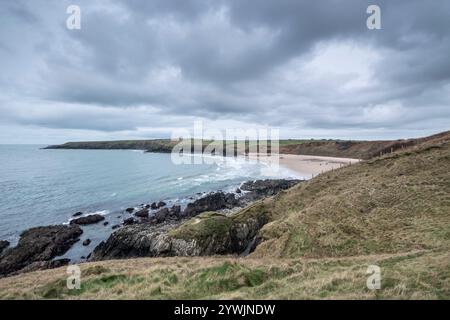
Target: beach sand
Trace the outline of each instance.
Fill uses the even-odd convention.
[[[249,159],[262,161],[271,165],[272,166],[276,165],[276,159],[278,155],[279,166],[286,168],[294,172],[298,175],[306,179],[311,178],[319,174],[330,170],[335,169],[351,164],[359,162],[359,159],[329,157],[305,155],[280,154],[272,156],[253,154],[248,155]]]

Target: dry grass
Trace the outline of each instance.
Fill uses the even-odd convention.
[[[235,217],[264,214],[272,221],[262,229],[261,234],[264,240],[249,257],[239,259],[234,257],[185,258],[150,258],[96,262],[82,265],[82,290],[67,290],[65,269],[48,270],[0,279],[0,299],[210,299],[432,299],[450,299],[450,133],[409,149],[323,174],[307,182],[248,208]],[[366,289],[367,266],[373,264],[380,265],[382,274],[382,289],[374,291]],[[192,224],[186,232],[195,229],[200,224]],[[213,224],[211,230],[216,230],[217,224]]]
[[[264,227],[261,233],[265,240],[254,253],[255,257],[275,256],[280,257],[320,257],[347,256],[378,253],[395,253],[413,250],[437,248],[449,248],[450,240],[450,143],[444,142],[437,147],[429,148],[425,146],[418,149],[368,161],[323,174],[276,197],[265,201],[265,209],[271,210],[272,222]]]
[[[424,250],[401,254],[389,254],[343,258],[311,259],[274,259],[270,258],[254,259],[250,258],[238,259],[231,257],[189,258],[147,258],[110,261],[82,264],[81,290],[67,290],[65,268],[41,271],[3,279],[0,280],[0,299],[7,299],[362,299],[448,299],[450,295],[449,252]],[[382,290],[371,291],[366,288],[366,272],[368,264],[378,264],[382,271]]]

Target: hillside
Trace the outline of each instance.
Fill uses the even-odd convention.
[[[270,220],[259,232],[260,242],[255,251],[245,258],[227,256],[197,257],[149,258],[93,262],[82,265],[82,290],[69,292],[65,286],[65,267],[0,279],[0,298],[135,298],[139,299],[168,298],[233,298],[256,299],[274,298],[281,299],[342,298],[450,299],[450,133],[446,132],[429,138],[417,139],[408,146],[400,146],[397,151],[330,172],[325,173],[243,210],[240,215],[263,215]],[[367,266],[374,264],[380,266],[382,275],[381,290],[370,291],[366,288]],[[192,228],[192,221],[174,232],[195,238],[200,231],[203,238],[208,236],[204,229]]]
[[[279,152],[283,154],[293,154],[323,156],[338,157],[360,159],[369,159],[377,156],[420,144],[432,139],[448,134],[447,132],[424,138],[386,141],[354,141],[332,140],[309,140],[287,139],[279,141]],[[155,139],[153,140],[135,140],[113,141],[70,142],[59,145],[50,145],[44,149],[126,149],[145,150],[149,152],[171,152],[177,141],[172,141],[169,139]],[[202,142],[204,148],[212,141],[205,141]],[[243,153],[244,150],[239,150],[235,147],[235,153]],[[245,149],[247,152],[249,143],[247,140]],[[231,141],[226,141],[224,145],[234,143]],[[255,144],[255,141],[251,141],[250,144]]]

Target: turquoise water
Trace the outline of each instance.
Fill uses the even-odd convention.
[[[230,158],[214,164],[188,165],[174,165],[169,154],[156,154],[133,150],[43,150],[38,145],[0,145],[0,239],[8,240],[14,244],[17,240],[20,232],[33,226],[67,223],[74,212],[80,211],[86,214],[97,212],[104,214],[110,225],[106,227],[99,225],[83,227],[83,238],[90,237],[93,241],[91,247],[111,233],[111,225],[122,222],[123,209],[143,203],[164,200],[170,204],[177,203],[183,204],[198,193],[219,190],[234,190],[243,181],[267,177],[260,171],[263,165],[240,158]],[[295,177],[291,172],[283,170],[277,175],[281,177]],[[85,248],[77,250],[69,255],[80,255]]]

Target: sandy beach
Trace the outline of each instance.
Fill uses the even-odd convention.
[[[286,168],[307,179],[311,178],[321,173],[347,165],[359,162],[359,159],[329,157],[319,156],[303,155],[283,154],[279,154],[278,160],[280,166]],[[251,159],[260,161],[271,164],[271,166],[276,165],[276,161],[277,157],[272,157],[265,155],[259,155],[254,153],[247,156]]]

